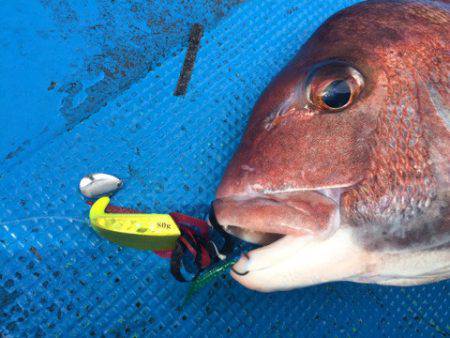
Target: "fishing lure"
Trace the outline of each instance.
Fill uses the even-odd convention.
[[[142,250],[151,250],[161,257],[170,259],[170,271],[176,280],[182,282],[191,282],[188,293],[183,304],[187,303],[197,292],[214,279],[226,271],[235,261],[229,259],[234,246],[232,239],[218,224],[213,211],[208,215],[208,222],[179,213],[161,214],[146,214],[132,209],[110,205],[110,195],[122,186],[122,181],[113,176],[105,174],[92,174],[84,177],[80,183],[80,190],[86,197],[102,196],[94,202],[88,201],[91,206],[89,217],[93,229],[102,237],[114,243],[124,246]]]
[[[87,198],[96,198],[105,195],[111,195],[123,186],[123,181],[116,177],[108,174],[102,173],[95,173],[93,174],[89,174],[85,176],[80,180],[79,187],[80,192]]]
[[[181,282],[195,281],[195,285],[204,279],[202,272],[219,261],[224,261],[232,252],[234,245],[229,235],[219,230],[215,231],[217,223],[213,214],[209,216],[208,222],[179,213],[161,214],[144,214],[132,209],[110,205],[110,197],[104,196],[94,202],[88,202],[91,207],[89,216],[92,227],[99,235],[114,243],[124,246],[142,250],[151,250],[161,257],[170,259],[170,270],[175,279]],[[212,272],[220,273],[222,264],[213,267]],[[219,241],[223,245],[218,245]]]
[[[180,229],[170,215],[164,214],[123,213],[105,213],[106,208],[110,202],[110,198],[105,196],[99,199],[92,205],[89,216],[92,227],[99,235],[117,244],[143,250],[171,250],[175,248],[176,242],[181,235]]]
[[[183,302],[183,308],[192,298],[192,297],[207,285],[220,276],[228,271],[239,259],[235,258],[227,261],[222,261],[215,266],[201,274],[190,283],[190,286]]]

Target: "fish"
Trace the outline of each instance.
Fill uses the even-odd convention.
[[[362,2],[342,10],[331,17],[318,28],[284,69],[273,79],[255,104],[245,132],[237,150],[226,169],[212,205],[217,221],[228,233],[260,246],[243,254],[231,270],[232,277],[247,288],[263,292],[287,290],[330,282],[341,281],[399,286],[410,286],[441,281],[450,278],[450,229],[449,196],[450,174],[450,48],[450,1],[397,1],[375,0]]]

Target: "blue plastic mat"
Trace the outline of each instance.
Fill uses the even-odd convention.
[[[205,213],[226,165],[238,143],[251,109],[262,90],[312,33],[329,15],[357,1],[325,1],[218,2],[200,1],[196,6],[140,2],[129,2],[43,0],[39,3],[20,1],[1,4],[1,54],[0,121],[2,125],[0,175],[0,336],[210,336],[294,337],[303,336],[442,336],[450,334],[450,282],[411,288],[398,288],[346,283],[334,283],[289,292],[262,294],[244,289],[226,276],[204,290],[184,309],[180,307],[188,286],[173,280],[168,271],[168,263],[149,253],[119,247],[99,238],[86,224],[88,210],[77,189],[79,179],[88,172],[107,172],[125,179],[125,188],[113,198],[114,204],[132,207],[149,212],[167,212],[177,210],[199,217]],[[189,27],[192,22],[201,22],[206,29],[186,97],[173,97],[184,56]]]

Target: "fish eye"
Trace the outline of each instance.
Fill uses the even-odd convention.
[[[348,63],[341,61],[334,60],[321,63],[314,67],[308,76],[306,82],[306,93],[308,101],[314,105],[321,113],[332,113],[340,111],[351,105],[357,98],[364,86],[364,80],[362,74]]]
[[[322,96],[322,100],[324,104],[333,109],[337,109],[342,108],[347,105],[350,101],[351,95],[351,89],[349,85],[346,80],[335,80],[326,87],[323,91]]]

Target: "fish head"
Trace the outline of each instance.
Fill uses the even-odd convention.
[[[230,164],[217,191],[217,198],[281,191],[311,190],[347,187],[359,181],[363,176],[368,164],[368,139],[373,131],[376,115],[369,104],[377,98],[364,91],[367,81],[358,68],[353,63],[340,59],[330,59],[324,54],[318,63],[294,64],[290,66],[270,85],[256,105],[247,130],[240,146]]]
[[[438,198],[436,173],[448,171],[449,132],[439,119],[440,111],[420,94],[430,76],[429,65],[418,64],[415,72],[412,61],[436,56],[433,42],[425,49],[417,49],[431,39],[438,44],[449,39],[440,25],[449,20],[448,8],[416,2],[371,1],[353,6],[334,15],[318,29],[290,63],[269,85],[255,105],[246,132],[222,179],[213,206],[217,220],[228,232],[249,242],[267,245],[243,256],[233,269],[232,276],[246,287],[263,291],[283,290],[336,280],[347,280],[399,285],[420,284],[437,278],[414,278],[445,255],[450,256],[448,248],[438,254],[423,255],[423,250],[410,250],[412,245],[390,251],[382,244],[390,241],[390,231],[393,226],[396,240],[411,243],[406,237],[419,233],[416,228],[423,227],[419,218],[426,214],[425,207],[417,207],[415,203],[429,204]],[[440,181],[444,191],[440,196],[440,206],[430,211],[436,217],[437,227],[448,235],[448,219],[443,221],[448,198],[448,176]],[[413,208],[412,223],[417,227],[404,232],[403,222],[409,209]],[[424,186],[418,196],[408,192],[409,188],[400,182],[402,177],[408,180],[408,186]],[[431,150],[433,134],[446,146]],[[418,115],[429,108],[430,115],[437,115],[427,122]],[[444,96],[446,82],[437,86],[437,91]],[[423,267],[417,271],[416,259],[421,259]],[[386,216],[376,218],[379,212],[386,212]],[[439,134],[435,132],[436,123],[440,125]],[[424,136],[429,131],[430,143]],[[416,171],[406,171],[411,165]]]

